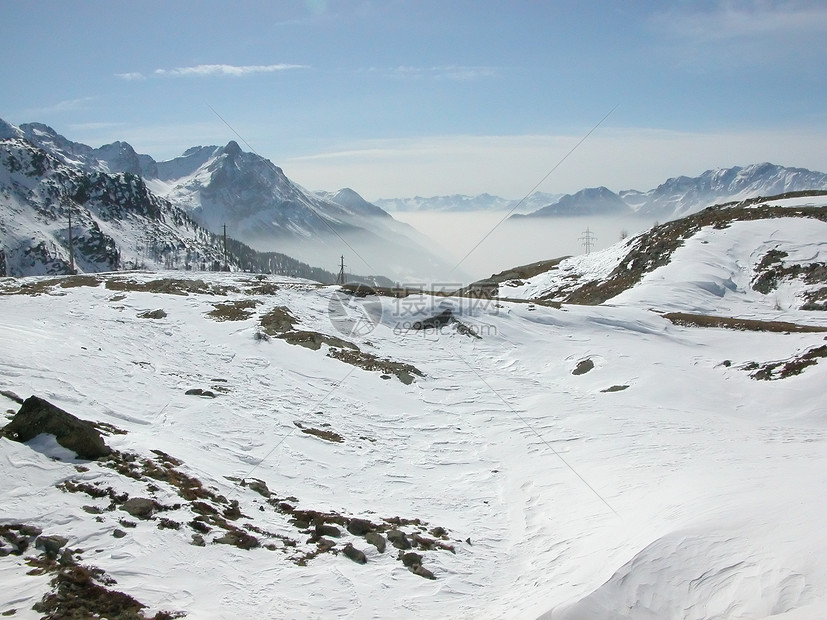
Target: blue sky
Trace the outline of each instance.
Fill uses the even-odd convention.
[[[120,139],[161,161],[199,144],[223,144],[239,135],[260,154],[282,167],[289,177],[312,189],[351,187],[368,198],[486,192],[520,199],[611,110],[615,110],[539,188],[549,192],[571,192],[587,186],[648,189],[670,176],[700,174],[704,169],[765,161],[827,171],[827,6],[822,2],[643,2],[438,0],[234,2],[63,2],[3,0],[1,6],[0,117],[15,124],[42,121],[74,140],[97,146]]]

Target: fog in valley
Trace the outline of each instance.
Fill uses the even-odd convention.
[[[466,279],[457,275],[461,271],[473,280],[481,279],[510,268],[542,260],[585,253],[583,238],[588,228],[593,239],[591,251],[603,249],[617,243],[624,232],[631,235],[651,227],[655,222],[644,218],[607,216],[559,218],[521,218],[502,221],[507,212],[480,212],[450,213],[424,212],[393,212],[393,217],[412,226],[432,241],[431,249],[457,267],[454,271],[438,275],[446,282],[462,282]]]

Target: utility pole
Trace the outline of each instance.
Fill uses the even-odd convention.
[[[596,240],[596,238],[587,226],[586,230],[579,239],[586,251],[586,255],[590,253],[592,246]]]
[[[344,285],[345,283],[345,272],[344,255],[341,256],[340,269],[337,278],[337,284]]]
[[[73,246],[73,234],[71,216],[71,205],[68,210],[68,233],[69,247],[70,275],[75,275],[75,268]]]
[[[227,258],[227,242],[226,223],[223,226],[223,238],[224,260],[224,271],[229,271],[229,268]]]

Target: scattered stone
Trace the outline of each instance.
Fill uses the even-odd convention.
[[[325,536],[331,536],[337,538],[341,537],[341,531],[338,527],[331,525],[323,523],[317,523],[315,529],[316,535],[320,537]]]
[[[190,395],[199,396],[207,398],[216,398],[216,394],[212,391],[208,390],[204,390],[200,388],[194,388],[186,391],[184,395]]]
[[[602,390],[600,391],[603,393],[609,393],[622,391],[630,387],[628,386],[630,385],[614,385],[610,387]]]
[[[353,518],[349,520],[347,527],[348,532],[356,536],[363,536],[375,529],[372,523],[368,520],[356,518]]]
[[[10,423],[2,429],[2,435],[12,440],[24,443],[43,433],[52,434],[60,445],[76,453],[79,458],[94,460],[110,454],[111,450],[104,442],[99,432],[91,422],[82,420],[37,396],[31,396],[23,404]]]
[[[355,548],[352,544],[348,543],[344,548],[342,552],[344,555],[353,561],[360,564],[367,564],[367,558],[363,552]]]
[[[224,535],[214,540],[214,543],[234,545],[239,548],[247,550],[261,546],[258,539],[241,530],[235,529],[234,530],[230,530]]]
[[[103,510],[100,507],[88,505],[84,505],[81,509],[90,514],[95,514],[97,515],[102,514]]]
[[[429,533],[433,536],[439,538],[446,537],[448,533],[446,529],[440,526],[438,526],[431,529]]]
[[[385,539],[382,535],[377,532],[372,532],[365,533],[365,539],[368,543],[373,545],[380,553],[384,553],[386,548],[386,543]]]
[[[139,318],[148,319],[161,319],[166,317],[167,313],[162,309],[155,309],[157,310],[143,312],[138,315]]]
[[[580,361],[572,372],[573,375],[581,375],[586,373],[590,371],[594,368],[594,362],[590,359],[586,359]]]
[[[417,575],[427,579],[434,580],[436,579],[435,575],[429,570],[420,565],[410,571]]]
[[[391,529],[386,533],[388,541],[395,547],[403,550],[410,549],[411,545],[405,533],[397,529]]]
[[[119,523],[122,527],[129,528],[133,528],[137,527],[137,523],[130,521],[126,519],[121,519],[120,518]]]
[[[42,535],[42,529],[36,526],[28,525],[24,524],[19,526],[18,530],[21,535],[32,537]]]
[[[410,568],[421,565],[422,561],[422,556],[416,553],[410,552],[404,554],[400,552],[401,560],[406,567]]]
[[[67,543],[68,539],[61,536],[53,535],[51,536],[38,536],[35,542],[35,547],[43,551],[48,557],[56,557],[58,553]]]
[[[271,497],[271,493],[264,481],[257,479],[252,479],[250,482],[242,481],[242,486],[246,486],[245,485],[253,491],[261,495],[266,498]]]
[[[126,532],[118,528],[116,528],[113,532],[113,537],[117,539],[123,538],[126,536]]]
[[[149,519],[155,510],[155,502],[149,499],[143,498],[130,498],[120,506],[120,508],[134,517],[145,519]]]
[[[319,551],[323,553],[328,551],[336,546],[336,542],[324,537],[321,537],[316,541]]]
[[[11,391],[7,390],[0,390],[0,394],[13,401],[17,403],[22,405],[24,403],[24,399],[23,399],[15,393]]]

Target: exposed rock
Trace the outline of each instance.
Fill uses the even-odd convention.
[[[234,545],[235,546],[246,550],[259,547],[260,543],[258,539],[241,530],[230,530],[224,535],[214,540],[214,543]]]
[[[388,541],[395,547],[403,550],[410,549],[411,545],[405,533],[397,529],[391,529],[386,533]]]
[[[13,401],[17,403],[22,405],[25,401],[15,393],[11,391],[7,390],[0,390],[0,394]]]
[[[436,578],[433,573],[429,570],[420,565],[415,568],[416,569],[411,569],[411,572],[426,579],[435,580]]]
[[[386,543],[385,539],[382,535],[377,532],[368,532],[365,536],[365,540],[370,544],[376,547],[376,548],[380,553],[384,553],[386,548]]]
[[[134,517],[144,519],[148,519],[153,513],[155,509],[155,504],[152,500],[144,498],[130,498],[119,507]]]
[[[118,528],[116,528],[113,532],[112,534],[114,538],[118,539],[123,538],[126,536],[126,532]]]
[[[422,556],[419,554],[411,552],[407,552],[409,553],[400,554],[402,563],[407,567],[410,568],[421,565],[422,561]]]
[[[338,527],[331,525],[323,523],[317,523],[315,530],[317,536],[331,536],[337,538],[341,536],[341,531]]]
[[[204,547],[206,544],[202,535],[200,534],[193,534],[192,537],[191,544],[194,546]]]
[[[367,563],[367,558],[363,552],[355,548],[352,544],[348,543],[342,551],[344,555],[356,563],[363,564]]]
[[[252,479],[251,481],[247,482],[246,481],[242,482],[242,485],[245,485],[253,491],[261,495],[266,498],[270,498],[271,493],[264,481],[256,479]]]
[[[590,359],[586,359],[580,361],[572,372],[573,375],[581,375],[586,373],[590,371],[594,368],[594,362]]]
[[[348,532],[356,536],[363,536],[375,529],[372,523],[365,519],[353,518],[348,521],[347,528]]]
[[[614,385],[610,387],[602,390],[600,391],[604,393],[609,393],[622,391],[628,388],[630,386],[628,385]]]
[[[193,388],[186,391],[184,395],[190,395],[199,396],[207,398],[215,398],[216,394],[209,390],[204,390],[200,388]]]
[[[56,557],[58,553],[67,543],[68,539],[61,536],[53,535],[51,536],[38,536],[35,542],[35,547],[43,551],[47,556]]]
[[[91,422],[82,420],[67,412],[36,396],[31,396],[23,404],[10,423],[2,429],[2,435],[10,439],[24,443],[43,433],[52,434],[60,445],[76,453],[79,458],[94,460],[110,454],[111,450],[104,442],[99,432]]]
[[[138,315],[139,318],[148,319],[161,319],[166,317],[167,313],[162,309],[156,309],[156,310],[144,312]]]

